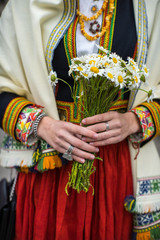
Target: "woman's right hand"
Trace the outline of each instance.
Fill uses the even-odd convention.
[[[96,140],[98,136],[98,134],[93,131],[81,126],[72,123],[59,120],[56,120],[47,116],[45,116],[40,122],[38,126],[38,136],[42,138],[56,150],[61,153],[65,153],[67,149],[68,149],[70,145],[74,146],[74,148],[72,152],[72,156],[74,160],[83,163],[84,163],[86,158],[92,160],[96,157],[91,153],[95,153],[99,151],[99,149],[98,148],[93,146],[88,143],[81,140],[79,136],[84,137],[88,137],[94,140]]]

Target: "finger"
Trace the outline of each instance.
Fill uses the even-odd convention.
[[[74,148],[73,150],[73,154],[77,157],[78,157],[82,159],[86,159],[93,160],[95,159],[95,155],[88,152],[83,151],[77,148]]]
[[[98,133],[103,132],[114,129],[119,128],[123,127],[122,126],[120,121],[118,120],[120,119],[112,119],[112,120],[101,123],[94,124],[87,127],[89,129]],[[108,124],[108,128],[107,126]]]
[[[84,163],[85,161],[85,159],[78,157],[75,155],[73,155],[73,159],[78,162],[80,163]]]
[[[80,139],[82,139],[82,135],[78,134],[75,135],[75,136]]]
[[[65,148],[60,146],[61,145],[56,145],[58,146],[54,147],[55,150],[61,153],[63,153],[67,150]]]
[[[96,115],[94,116],[83,119],[82,122],[84,125],[89,125],[97,123],[109,121],[116,117],[118,113],[114,111],[112,111],[105,113]]]
[[[85,127],[83,127],[73,124],[70,125],[69,123],[66,127],[67,127],[67,130],[75,135],[77,134],[80,135],[87,136],[91,138],[95,138],[95,140],[98,136],[96,135],[98,134],[92,131],[93,130],[88,129]]]
[[[114,137],[107,139],[103,141],[96,142],[92,142],[91,144],[97,147],[104,146],[112,144],[115,144],[121,142],[123,140],[121,136],[118,136]]]
[[[110,138],[118,136],[121,134],[121,129],[112,129],[114,130],[105,131],[98,134],[98,139],[96,140],[88,138],[82,138],[82,140],[86,142],[91,142],[89,143],[94,142],[96,142],[103,141]]]
[[[101,132],[106,131],[106,123],[105,122],[103,123],[99,123],[92,125],[88,126],[87,129],[89,129],[97,133]]]
[[[69,143],[75,147],[82,150],[89,152],[95,153],[99,151],[99,149],[93,146],[92,146],[78,138],[77,138],[74,136],[70,134],[65,134],[64,141],[65,139],[65,142]],[[66,143],[63,143],[63,147],[67,148],[67,147]],[[93,137],[92,140],[94,140]]]
[[[74,145],[71,144],[69,145],[68,143],[64,143],[65,148],[64,146],[65,149],[67,149],[63,152],[65,152],[69,147],[71,145],[74,146],[73,151],[72,149],[72,154],[73,154],[80,158],[93,160],[95,158],[94,154],[91,153],[87,151],[84,151],[78,148]],[[98,149],[99,152],[99,148],[97,148],[88,144],[87,145],[96,149]]]
[[[86,150],[80,149],[82,148],[77,147],[75,141],[73,141],[74,143],[73,145],[71,140],[70,144],[69,142],[64,142],[64,141],[60,143],[63,145],[64,149],[66,149],[65,152],[68,148],[69,150],[70,145],[72,145],[74,147],[72,151],[72,154],[76,155],[76,156],[81,158],[93,160],[95,157],[93,153],[91,153],[93,152],[88,150],[89,149],[93,149],[96,151],[93,151],[95,154],[95,152],[99,152],[99,148],[93,146],[87,143],[84,144],[87,145],[87,149]],[[79,141],[83,143],[85,143],[81,141],[81,140]]]
[[[75,156],[77,155],[72,154],[73,159],[78,162],[83,163],[85,162],[85,159],[81,157]],[[66,149],[65,149],[61,147],[60,146],[59,151],[60,153],[64,154],[66,151]]]

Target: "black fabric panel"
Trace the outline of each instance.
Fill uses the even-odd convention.
[[[137,41],[137,35],[135,22],[133,5],[132,0],[117,0],[117,12],[115,22],[114,32],[112,45],[112,49],[111,51],[116,53],[117,54],[122,57],[122,59],[126,61],[128,56],[129,57],[133,57]],[[129,91],[125,93],[124,98],[125,99],[129,99],[130,93]]]
[[[18,95],[12,93],[4,92],[0,94],[0,128],[2,128],[2,122],[5,111],[8,105],[14,98],[19,97]]]
[[[137,35],[135,22],[133,6],[132,0],[118,0],[117,3],[117,12],[115,22],[114,32],[113,39],[112,48],[112,52],[115,52],[123,58],[123,60],[127,60],[127,58],[128,56],[133,57],[134,52],[137,40]]]
[[[160,99],[154,99],[154,101],[158,103],[160,106]]]
[[[66,81],[71,86],[73,86],[74,81],[73,78],[68,75],[69,68],[67,59],[64,47],[64,44],[63,37],[59,44],[54,53],[54,57],[52,61],[52,63],[54,71],[56,71],[58,78],[60,78]],[[56,95],[56,99],[59,100],[69,102],[73,102],[73,98],[71,97],[71,93],[69,87],[64,82],[60,81],[58,83],[58,90]]]

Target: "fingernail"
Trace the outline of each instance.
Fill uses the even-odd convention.
[[[85,159],[82,159],[80,160],[82,164],[83,163],[85,162]]]
[[[96,148],[96,152],[99,152],[99,148]]]
[[[97,132],[96,134],[95,132],[94,137],[97,138],[98,136]]]
[[[82,123],[85,124],[86,122],[85,118],[84,120],[83,118]]]
[[[90,156],[92,157],[90,158],[95,159],[95,156],[93,155]]]

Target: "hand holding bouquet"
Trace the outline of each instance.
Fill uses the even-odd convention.
[[[75,105],[78,97],[80,101],[82,108],[82,114],[83,118],[85,118],[107,112],[115,104],[116,98],[120,89],[125,88],[126,91],[135,90],[135,91],[140,90],[144,91],[146,90],[140,89],[141,83],[147,84],[148,71],[145,65],[140,71],[136,62],[132,58],[128,58],[127,62],[122,59],[121,57],[114,53],[111,53],[103,48],[98,46],[101,51],[101,54],[90,54],[85,56],[74,58],[71,63],[70,67],[69,74],[73,74],[74,78],[74,85],[72,93]],[[94,161],[86,160],[84,164],[74,161],[73,164],[68,183],[66,187],[66,193],[68,193],[67,188],[71,187],[79,192],[82,190],[87,192],[90,186],[90,175],[95,171],[95,167],[93,165]],[[153,91],[152,89],[148,92],[148,101],[153,99]],[[83,86],[79,96],[76,96],[77,89],[79,85]],[[99,159],[97,156],[95,159]]]

